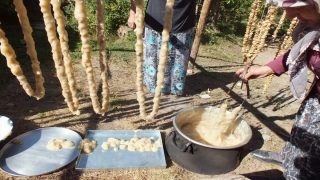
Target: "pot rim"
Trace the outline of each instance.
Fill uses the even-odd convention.
[[[248,135],[245,140],[238,144],[233,146],[226,146],[228,147],[220,146],[210,145],[199,142],[192,139],[183,133],[179,128],[176,122],[177,118],[181,113],[186,111],[189,110],[197,108],[206,108],[213,107],[211,108],[221,109],[214,106],[191,106],[182,109],[177,112],[177,113],[173,118],[173,124],[175,129],[185,138],[193,143],[206,147],[210,148],[221,149],[233,149],[241,147],[245,145],[249,142],[252,137],[252,132],[251,128],[247,122],[241,118],[240,117],[241,123],[243,123],[249,130]]]

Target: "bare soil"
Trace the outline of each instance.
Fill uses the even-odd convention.
[[[172,119],[178,111],[185,107],[201,105],[209,105],[219,107],[226,98],[226,94],[234,81],[233,75],[236,70],[242,67],[241,59],[231,61],[227,58],[216,58],[213,50],[201,48],[192,74],[188,75],[186,85],[186,96],[180,97],[172,95],[162,96],[158,115],[151,121],[142,120],[139,115],[139,108],[136,98],[136,88],[135,81],[136,75],[134,54],[131,61],[126,62],[118,61],[109,63],[109,87],[111,91],[111,110],[103,116],[94,113],[88,93],[86,76],[79,60],[75,60],[74,70],[76,74],[80,104],[81,115],[77,116],[71,114],[61,94],[60,84],[55,75],[55,71],[52,65],[42,67],[45,80],[46,96],[38,101],[32,97],[28,97],[15,78],[4,86],[0,95],[0,114],[9,117],[14,123],[12,135],[0,143],[0,149],[13,138],[24,133],[38,128],[49,127],[64,127],[75,131],[84,137],[87,130],[116,130],[155,129],[160,130],[164,138],[173,128]],[[215,175],[203,175],[188,171],[175,163],[166,155],[167,165],[166,169],[144,169],[138,170],[134,169],[107,171],[96,171],[82,172],[74,169],[75,161],[57,171],[36,177],[14,177],[0,170],[0,179],[92,179],[207,179],[215,177],[223,177],[227,175],[260,175],[270,177],[281,177],[283,168],[279,166],[262,162],[255,159],[248,152],[257,149],[280,151],[289,135],[295,114],[299,107],[300,102],[292,97],[288,85],[288,78],[285,73],[283,76],[274,78],[266,94],[261,94],[265,80],[259,79],[250,81],[251,98],[246,100],[246,91],[237,85],[231,94],[230,109],[234,108],[245,100],[244,107],[246,111],[242,117],[251,127],[253,135],[249,143],[243,147],[243,153],[239,167],[227,174]],[[261,52],[254,64],[262,65],[273,59],[276,49],[271,47]],[[227,47],[222,47],[221,50],[240,56],[241,48],[237,44]],[[146,105],[149,113],[152,108],[152,94],[146,92]],[[99,66],[96,55],[93,57],[97,83],[101,80],[98,78]],[[34,85],[32,73],[26,73],[30,83]],[[212,98],[205,99],[201,98],[199,94],[208,94]]]

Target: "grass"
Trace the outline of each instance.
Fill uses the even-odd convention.
[[[121,39],[113,37],[107,38],[107,40],[106,44],[107,48],[108,60],[111,62],[116,62],[120,61],[127,62],[131,60],[135,55],[135,48],[134,50],[135,44],[135,40],[133,40],[132,36],[135,36],[133,32],[131,31],[127,37]]]
[[[48,113],[46,112],[40,112],[36,115],[40,116],[44,116]]]
[[[117,111],[122,105],[126,100],[125,98],[117,96],[118,95],[110,94],[110,102],[111,106],[109,111],[114,112],[112,111]]]

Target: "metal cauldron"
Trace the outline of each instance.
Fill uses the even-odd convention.
[[[242,151],[242,147],[248,143],[252,136],[252,131],[249,125],[245,121],[241,119],[239,126],[241,126],[245,130],[247,135],[245,139],[242,143],[232,146],[225,147],[215,146],[210,145],[201,143],[190,138],[183,133],[180,128],[184,120],[183,118],[178,119],[180,115],[188,111],[193,110],[196,108],[214,108],[216,107],[204,106],[195,106],[181,109],[173,119],[174,130],[169,133],[165,139],[165,143],[168,154],[173,161],[182,167],[188,170],[196,173],[212,175],[222,174],[227,173],[233,170],[239,166],[240,162],[240,156]]]

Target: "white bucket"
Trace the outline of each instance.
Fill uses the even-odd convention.
[[[4,116],[1,116],[0,114],[0,141],[1,141],[7,138],[11,133],[13,127],[13,123],[12,122],[8,117]]]

